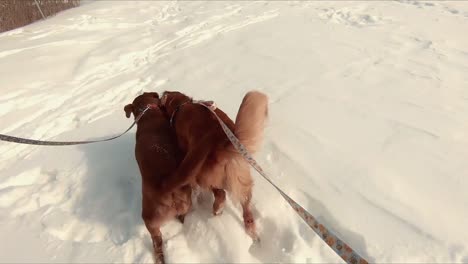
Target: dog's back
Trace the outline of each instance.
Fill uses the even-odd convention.
[[[177,146],[176,138],[169,126],[169,122],[165,116],[154,116],[157,114],[149,114],[147,122],[137,128],[135,151],[135,155],[143,177],[150,182],[156,183],[163,180],[171,175],[176,170],[181,158],[181,153]],[[141,124],[146,120],[141,120]]]

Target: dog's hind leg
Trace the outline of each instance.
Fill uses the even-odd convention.
[[[235,200],[240,202],[242,206],[243,212],[243,216],[244,224],[246,232],[254,241],[254,242],[258,242],[259,240],[256,230],[255,222],[251,208],[252,193],[253,185],[253,181],[250,174],[250,169],[247,163],[244,162],[242,157],[240,155],[235,159],[231,160],[226,166],[227,178],[227,184],[228,190],[232,196]]]
[[[192,187],[189,185],[185,185],[187,186],[182,187],[181,191],[183,192],[178,195],[180,199],[177,203],[176,208],[177,213],[176,218],[183,224],[185,220],[185,217],[192,207]]]
[[[252,238],[254,242],[259,242],[260,240],[256,230],[256,227],[255,222],[251,208],[251,199],[252,195],[250,190],[250,193],[246,196],[245,200],[241,203],[243,211],[243,217],[245,229],[247,234]]]
[[[212,188],[212,191],[214,195],[213,212],[214,215],[220,215],[222,212],[223,211],[226,198],[226,194],[225,190],[222,189]]]

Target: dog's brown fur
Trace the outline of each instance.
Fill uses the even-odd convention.
[[[166,221],[177,216],[182,223],[185,215],[191,207],[191,188],[188,186],[177,188],[169,192],[164,192],[160,189],[161,183],[167,180],[174,172],[180,162],[182,156],[177,144],[175,135],[170,127],[168,118],[164,112],[159,109],[160,101],[157,93],[144,93],[134,99],[133,103],[125,106],[124,110],[128,119],[132,112],[135,118],[141,113],[148,104],[158,105],[158,108],[147,110],[138,122],[136,136],[135,154],[142,178],[142,217],[149,232],[152,238],[155,257],[157,263],[164,263],[163,246],[162,236],[160,230],[161,225]]]
[[[176,173],[165,184],[168,191],[186,184],[198,185],[202,187],[213,191],[215,198],[212,212],[216,215],[222,211],[226,195],[224,190],[228,191],[234,199],[240,201],[243,209],[243,215],[246,231],[254,240],[258,240],[253,215],[250,208],[253,183],[248,164],[235,149],[227,138],[216,118],[210,111],[203,106],[188,102],[192,99],[179,92],[164,92],[161,102],[169,116],[173,116],[174,127],[180,147],[186,154]],[[239,110],[235,124],[220,108],[214,111],[234,133],[251,154],[256,152],[262,140],[264,125],[267,115],[268,98],[265,94],[258,92],[249,92],[244,98]]]

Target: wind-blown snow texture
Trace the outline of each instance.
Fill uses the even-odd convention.
[[[180,90],[200,99],[213,100],[233,118],[245,92],[253,88],[270,95],[270,120],[263,149],[257,156],[259,161],[285,191],[338,234],[368,260],[379,262],[468,262],[468,179],[468,34],[468,4],[464,2],[371,1],[349,2],[248,2],[155,2],[119,2],[99,1],[63,12],[45,21],[0,34],[0,133],[39,139],[73,140],[92,139],[115,134],[125,129],[132,121],[124,117],[123,107],[142,91]],[[151,262],[151,240],[140,218],[141,181],[133,154],[134,136],[133,132],[109,143],[72,147],[40,147],[0,143],[0,262]],[[211,217],[211,196],[203,193],[183,226],[174,220],[163,227],[168,262],[337,262],[341,261],[294,213],[270,185],[255,174],[254,204],[263,247],[249,249],[251,242],[243,230],[240,209],[229,202],[223,216]]]

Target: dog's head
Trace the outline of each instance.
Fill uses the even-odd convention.
[[[148,105],[156,105],[160,106],[160,101],[158,93],[154,92],[145,92],[134,99],[133,103],[126,105],[124,108],[125,114],[128,119],[133,112],[134,117],[137,117],[140,113],[144,111]]]
[[[180,92],[172,91],[166,91],[162,94],[161,99],[161,105],[166,111],[170,116],[177,108],[179,106],[184,103],[191,100],[191,98]]]

